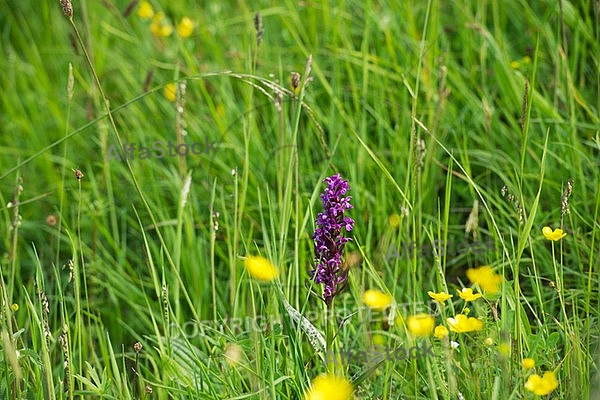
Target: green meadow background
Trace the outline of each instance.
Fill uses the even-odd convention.
[[[126,1],[73,1],[73,24],[63,14],[58,1],[0,1],[0,317],[1,323],[0,398],[39,399],[298,399],[325,368],[302,329],[289,320],[274,283],[261,283],[248,276],[242,258],[248,255],[263,255],[280,270],[278,281],[288,302],[323,332],[327,318],[320,288],[308,279],[314,264],[312,238],[325,177],[338,173],[350,182],[355,226],[345,253],[350,268],[348,287],[334,302],[347,313],[337,320],[336,344],[341,348],[368,349],[374,342],[409,348],[417,343],[402,322],[413,313],[430,312],[439,324],[465,309],[455,290],[470,286],[465,270],[488,264],[505,278],[501,293],[469,304],[470,315],[484,319],[484,330],[467,334],[450,333],[448,340],[422,339],[434,344],[435,356],[369,366],[353,362],[337,371],[355,382],[356,399],[538,399],[523,386],[531,373],[555,372],[560,385],[546,399],[598,399],[600,251],[600,6],[597,1],[328,1],[238,2],[150,1],[174,27],[185,16],[195,23],[191,36],[155,37],[135,6]],[[214,154],[106,161],[110,150],[128,142],[147,147],[155,141],[191,144],[218,141]],[[408,242],[431,246],[434,241],[494,241],[493,251],[446,256],[385,259],[391,244],[400,249]],[[367,288],[391,294],[399,305],[398,316],[368,313],[360,298]],[[201,330],[199,321],[222,321],[269,316],[268,330],[214,323]],[[429,303],[429,291],[455,294],[443,308]],[[555,243],[542,236],[542,227],[562,228],[568,235]],[[186,87],[172,103],[166,84]],[[536,360],[535,371],[522,369],[523,357]],[[297,89],[292,83],[293,72],[301,74]]]

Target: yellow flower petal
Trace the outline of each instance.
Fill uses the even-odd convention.
[[[194,27],[194,25],[191,19],[187,17],[183,17],[181,21],[178,25],[177,28],[177,32],[180,37],[185,38],[189,37],[193,33]]]
[[[148,1],[142,1],[138,9],[137,14],[140,18],[145,19],[149,19],[153,17],[154,15],[154,11],[151,5]]]
[[[428,295],[435,301],[441,304],[443,304],[449,299],[453,297],[453,295],[445,293],[446,292],[435,293],[431,291],[428,291]]]
[[[433,332],[435,324],[435,319],[431,316],[427,314],[419,314],[414,316],[410,316],[407,321],[407,327],[410,333],[415,336],[420,337],[425,337],[429,336]]]
[[[372,309],[377,310],[384,310],[392,304],[393,298],[389,295],[377,290],[367,290],[363,295],[362,299],[365,304]]]
[[[467,301],[467,302],[476,300],[483,296],[480,294],[474,294],[472,289],[470,288],[463,288],[462,291],[458,290],[459,295],[463,300]]]
[[[524,358],[522,362],[522,365],[524,369],[531,369],[535,367],[535,360],[531,358]]]
[[[244,260],[244,264],[249,274],[254,278],[258,280],[265,281],[271,281],[275,279],[278,275],[277,268],[270,263],[270,261],[265,258],[258,256],[249,256]]]
[[[503,342],[498,345],[498,349],[499,353],[505,356],[511,355],[510,354],[511,350],[511,346],[510,342]]]
[[[157,37],[166,37],[171,35],[173,31],[173,28],[163,12],[159,12],[154,15],[150,28],[152,34]]]
[[[173,83],[169,83],[165,85],[164,94],[167,99],[173,103],[176,99],[176,85]]]
[[[391,227],[395,229],[396,228],[400,225],[401,221],[401,217],[397,214],[392,214],[388,219],[388,223]]]
[[[449,332],[447,328],[441,325],[437,325],[434,331],[434,335],[436,338],[441,340],[442,339],[447,336],[448,336]]]
[[[478,285],[482,289],[486,292],[491,294],[495,294],[499,292],[503,279],[502,275],[496,273],[491,266],[482,266],[478,268],[471,268],[467,270],[467,276],[469,280],[473,283]]]
[[[552,371],[546,371],[542,377],[536,374],[530,376],[525,384],[525,388],[529,391],[537,395],[543,396],[548,394],[558,387],[558,382],[555,375]]]
[[[353,387],[351,383],[344,378],[331,375],[326,375],[322,374],[315,378],[312,383],[312,386],[305,395],[305,400],[350,400],[353,392]]]
[[[474,331],[478,331],[482,329],[484,324],[482,320],[464,315],[465,314],[459,314],[454,317],[447,318],[447,322],[450,327],[451,331],[459,333],[464,333]]]
[[[553,231],[550,227],[547,226],[542,229],[542,232],[546,239],[554,241],[558,241],[567,235],[565,234],[563,230],[558,228]]]

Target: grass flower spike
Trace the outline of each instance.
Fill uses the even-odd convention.
[[[344,378],[331,375],[323,375],[318,376],[313,380],[311,389],[306,393],[304,399],[307,400],[349,400],[352,398],[353,388],[352,384]]]
[[[389,295],[377,290],[367,290],[363,295],[363,302],[370,308],[374,310],[383,310],[387,308],[392,304],[393,298]]]
[[[445,293],[446,292],[435,293],[432,291],[428,291],[428,295],[436,302],[443,304],[448,300],[453,297],[453,295]]]
[[[317,227],[312,238],[314,239],[315,262],[316,267],[311,274],[316,283],[324,285],[323,298],[328,306],[332,304],[334,298],[346,283],[348,271],[342,267],[342,260],[345,244],[353,239],[344,237],[342,231],[352,231],[355,222],[350,218],[344,216],[345,211],[354,207],[350,204],[351,196],[344,197],[345,193],[350,190],[347,180],[344,180],[337,174],[323,180],[328,185],[321,197],[324,212],[318,214],[316,222]]]
[[[548,371],[544,373],[543,377],[540,377],[537,373],[530,376],[525,384],[525,388],[529,391],[537,395],[543,396],[548,394],[558,387],[558,382],[555,375],[552,371]]]
[[[274,280],[278,276],[278,272],[276,267],[271,264],[270,261],[265,258],[258,256],[249,256],[244,260],[244,264],[249,274],[254,278],[261,281],[265,281],[265,282]]]
[[[553,229],[547,226],[542,229],[542,232],[546,239],[554,241],[558,241],[560,240],[567,235],[563,230],[558,228],[554,230]]]

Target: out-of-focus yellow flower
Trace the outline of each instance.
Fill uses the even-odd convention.
[[[395,229],[396,228],[400,225],[401,219],[401,217],[397,214],[391,214],[388,219],[388,223],[390,226],[391,227]]]
[[[249,256],[244,260],[244,264],[249,274],[254,278],[258,280],[265,281],[272,281],[278,276],[278,272],[276,267],[272,265],[270,261],[265,258],[258,256]]]
[[[542,377],[536,374],[530,376],[525,384],[525,388],[529,391],[537,395],[543,396],[548,394],[558,387],[558,382],[555,375],[553,371],[546,371]]]
[[[478,268],[471,268],[467,270],[467,276],[469,280],[473,283],[477,284],[480,288],[487,292],[491,294],[495,294],[499,292],[501,284],[503,280],[502,276],[498,274],[493,270],[491,266],[482,266]]]
[[[141,1],[140,5],[137,12],[137,15],[143,19],[149,19],[153,17],[154,15],[154,11],[151,5],[148,1]]]
[[[393,300],[392,296],[377,290],[368,290],[364,292],[362,299],[365,304],[370,308],[376,310],[384,310],[392,304]]]
[[[470,301],[474,301],[483,296],[480,294],[474,294],[472,289],[470,288],[463,288],[462,290],[458,290],[459,296],[464,300],[468,302]]]
[[[484,340],[484,344],[488,346],[492,346],[494,344],[494,340],[490,337],[489,337]]]
[[[470,312],[471,311],[470,308],[466,307],[465,307],[462,312],[464,315],[468,315]]]
[[[165,85],[164,94],[167,99],[173,103],[176,99],[176,85],[173,83],[169,83]]]
[[[511,346],[510,342],[503,342],[498,345],[498,350],[502,355],[506,356],[510,355],[511,350]]]
[[[510,66],[512,69],[516,69],[520,68],[522,64],[529,64],[531,63],[531,59],[529,56],[525,56],[520,60],[515,60],[511,62],[510,61]]]
[[[13,303],[11,306],[11,310],[14,312],[17,312],[19,309],[19,305],[17,303]]]
[[[432,291],[428,291],[428,295],[435,301],[441,304],[443,304],[449,299],[453,297],[453,295],[445,293],[446,292],[435,293]]]
[[[563,230],[558,228],[553,231],[550,227],[547,226],[542,229],[542,232],[546,239],[554,241],[558,241],[567,235],[565,234]]]
[[[383,346],[386,344],[386,340],[385,336],[378,334],[374,334],[372,340],[374,345],[377,346]]]
[[[353,387],[351,383],[344,378],[331,375],[327,375],[321,374],[313,380],[311,388],[305,393],[305,400],[350,400],[353,392]]]
[[[152,34],[157,37],[167,37],[171,35],[173,31],[173,27],[163,12],[159,12],[154,15],[150,28]]]
[[[194,27],[194,25],[191,19],[187,17],[183,17],[181,21],[177,26],[177,32],[180,37],[185,38],[189,37],[193,33]]]
[[[425,337],[430,336],[434,329],[435,323],[435,319],[431,316],[427,314],[419,314],[414,316],[410,316],[407,321],[407,327],[410,333],[415,336],[420,337]]]
[[[482,329],[484,324],[482,320],[464,315],[465,314],[459,314],[454,317],[447,318],[447,321],[450,327],[450,330],[454,332],[463,333],[474,331],[478,331]]]
[[[449,332],[447,328],[446,327],[442,325],[439,325],[435,327],[434,334],[435,337],[440,340],[447,336],[448,336]]]
[[[525,369],[531,369],[535,367],[535,360],[531,358],[524,358],[522,362],[522,367]]]

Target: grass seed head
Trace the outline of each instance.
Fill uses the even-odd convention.
[[[72,4],[70,0],[60,0],[60,4],[62,8],[63,12],[66,17],[71,18],[73,17],[73,11]]]

